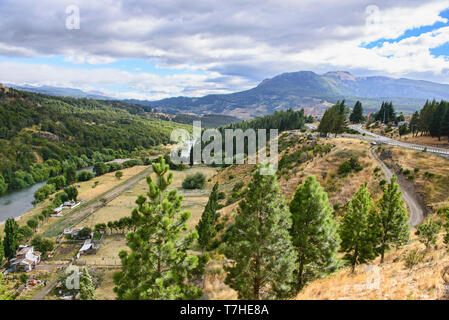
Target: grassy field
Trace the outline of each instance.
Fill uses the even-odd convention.
[[[437,248],[432,248],[429,252],[425,252],[425,246],[412,237],[412,242],[398,250],[393,250],[386,254],[386,260],[382,266],[378,258],[369,265],[357,266],[354,274],[350,273],[350,268],[344,268],[327,278],[315,281],[307,285],[304,289],[295,299],[302,300],[407,300],[420,299],[418,300],[442,299],[444,295],[445,283],[442,277],[442,270],[449,265],[447,250],[440,239]],[[413,262],[409,257],[416,250],[418,258]]]
[[[136,207],[135,201],[140,194],[145,195],[148,191],[148,186],[146,180],[142,179],[131,189],[126,191],[118,197],[110,202],[104,207],[100,209],[79,224],[77,227],[86,226],[92,228],[99,223],[106,223],[110,221],[114,221],[131,214],[132,209]],[[214,175],[217,170],[214,168],[202,166],[187,169],[183,171],[173,171],[173,183],[169,188],[178,188],[180,194],[184,196],[182,208],[191,212],[191,218],[188,225],[192,227],[199,221],[203,210],[208,200],[209,191],[212,187],[211,183],[207,183],[206,190],[185,190],[181,188],[182,182],[186,176],[197,172],[201,172],[206,176],[206,180]],[[150,176],[155,179],[155,173]]]
[[[200,166],[181,171],[173,171],[173,183],[170,188],[177,188],[179,193],[184,196],[182,209],[187,210],[191,212],[191,217],[187,223],[189,228],[193,229],[201,217],[201,215],[208,200],[210,190],[213,185],[209,182],[204,190],[185,190],[181,188],[182,182],[187,175],[201,172],[206,176],[206,180],[211,177],[216,173],[216,169],[204,166]],[[136,206],[135,201],[139,194],[146,194],[148,187],[145,179],[141,179],[132,189],[126,191],[103,207],[76,226],[88,226],[92,228],[99,223],[106,223],[130,215],[132,210]],[[120,263],[118,256],[118,252],[123,249],[127,250],[125,235],[117,234],[105,236],[102,244],[95,255],[89,255],[83,256],[77,261],[82,265],[84,264],[90,267],[119,267]],[[96,290],[97,298],[106,299],[114,299],[112,276],[114,272],[109,270],[105,272],[102,282]]]
[[[422,152],[394,147],[385,147],[385,149],[391,151],[391,157],[384,160],[391,165],[398,171],[401,167],[404,170],[409,170],[411,175],[415,178],[410,181],[415,185],[416,191],[421,195],[427,206],[434,207],[439,207],[443,205],[449,205],[449,160],[445,158],[429,153]]]

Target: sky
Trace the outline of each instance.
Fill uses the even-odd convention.
[[[265,79],[282,73],[307,70],[319,73],[342,70],[358,76],[382,75],[449,83],[449,0],[395,0],[225,0],[105,0],[101,1],[83,0],[0,0],[0,83],[38,86],[45,85],[76,88],[91,92],[101,92],[111,97],[154,100],[176,96],[202,96],[207,94],[228,93],[252,88]]]

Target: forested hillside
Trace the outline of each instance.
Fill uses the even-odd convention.
[[[9,190],[19,189],[46,179],[59,173],[69,164],[79,168],[91,164],[95,161],[102,161],[129,156],[131,152],[146,149],[156,145],[168,143],[172,129],[176,127],[187,127],[176,123],[140,116],[143,107],[116,101],[103,101],[62,97],[53,97],[45,95],[19,91],[0,87],[0,193]]]

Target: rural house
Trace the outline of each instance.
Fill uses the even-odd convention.
[[[35,266],[40,263],[41,253],[34,251],[34,246],[20,246],[18,252],[16,253],[16,257],[10,260],[10,264],[11,268],[15,271],[23,271],[28,272],[34,269]]]

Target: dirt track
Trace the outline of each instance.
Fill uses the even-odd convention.
[[[422,223],[424,219],[424,211],[423,209],[415,197],[407,191],[407,189],[402,186],[398,181],[399,186],[401,190],[403,197],[409,209],[410,213],[410,224],[412,228]],[[393,175],[393,173],[377,155],[371,147],[370,151],[373,156],[379,164],[384,173],[389,181]]]
[[[112,200],[117,197],[121,194],[128,189],[132,187],[142,179],[153,172],[151,167],[140,172],[134,176],[130,178],[121,184],[111,189],[91,200],[81,208],[72,213],[68,216],[61,218],[54,227],[44,232],[43,236],[50,237],[55,236],[63,232],[63,230],[77,224],[82,221],[93,213],[99,209],[104,206],[104,204]],[[104,202],[100,201],[104,198]]]

